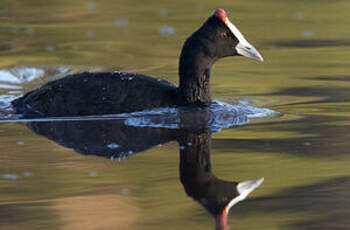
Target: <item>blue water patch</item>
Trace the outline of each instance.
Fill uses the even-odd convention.
[[[189,128],[196,126],[205,125],[213,132],[218,132],[222,129],[247,124],[250,119],[267,117],[276,114],[275,111],[265,108],[258,108],[241,104],[233,105],[218,101],[214,101],[209,108],[200,108],[196,109],[192,108],[170,108],[168,107],[142,111],[140,112],[130,113],[131,118],[126,118],[124,123],[128,126],[141,127],[148,127],[172,129]]]

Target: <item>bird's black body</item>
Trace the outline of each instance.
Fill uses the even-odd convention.
[[[35,90],[12,102],[18,112],[24,114],[25,117],[62,116],[96,115],[131,112],[141,110],[157,107],[169,106],[175,103],[177,87],[171,83],[167,81],[138,74],[118,72],[94,73],[89,73],[85,72],[72,75],[66,77],[49,83]],[[148,98],[148,103],[144,104],[145,97]]]
[[[51,82],[40,88],[30,92],[11,102],[17,113],[21,113],[26,117],[44,117],[113,114],[131,112],[165,106],[207,106],[211,104],[210,83],[210,70],[215,61],[223,57],[240,55],[237,49],[239,40],[227,23],[227,17],[225,11],[221,9],[217,9],[200,28],[187,39],[182,50],[179,63],[179,87],[163,80],[139,74],[114,72],[110,73],[79,73]]]

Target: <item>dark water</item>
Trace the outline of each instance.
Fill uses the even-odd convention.
[[[264,177],[265,181],[244,200],[233,207],[228,217],[229,229],[348,229],[350,201],[350,145],[349,141],[350,109],[350,50],[349,46],[350,2],[346,0],[294,1],[271,0],[229,1],[178,1],[174,2],[154,1],[55,1],[3,0],[0,4],[0,109],[6,112],[10,100],[51,80],[61,77],[70,72],[110,70],[129,71],[162,77],[177,83],[177,61],[183,40],[201,24],[216,7],[224,7],[232,21],[264,56],[265,62],[261,64],[240,57],[223,59],[214,66],[211,83],[212,92],[215,99],[231,104],[239,102],[261,108],[267,108],[284,114],[258,118],[238,117],[231,113],[207,112],[166,113],[162,118],[153,115],[145,119],[138,117],[112,117],[20,122],[2,111],[0,127],[0,229],[213,229],[214,223],[211,213],[213,200],[199,196],[205,190],[214,197],[231,197],[220,187],[225,181],[236,182]]]

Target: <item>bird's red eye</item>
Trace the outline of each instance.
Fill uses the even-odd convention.
[[[227,37],[227,33],[226,32],[222,32],[221,31],[220,36],[223,38]]]

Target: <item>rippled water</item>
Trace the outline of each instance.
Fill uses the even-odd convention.
[[[349,16],[350,2],[345,0],[252,1],[177,1],[171,2],[149,1],[145,4],[138,1],[52,1],[0,1],[0,147],[0,229],[214,229],[213,210],[223,204],[213,197],[229,200],[235,195],[224,188],[237,182],[264,177],[264,182],[244,200],[233,207],[228,217],[229,229],[348,229],[349,224],[350,159],[349,155],[350,87]],[[162,109],[140,113],[111,116],[37,120],[21,120],[11,113],[10,101],[26,92],[69,73],[84,71],[130,71],[164,78],[176,84],[178,58],[183,41],[201,24],[216,7],[223,7],[228,13],[230,19],[262,54],[265,60],[262,64],[240,57],[226,58],[216,63],[212,71],[211,90],[216,101],[209,110]]]

